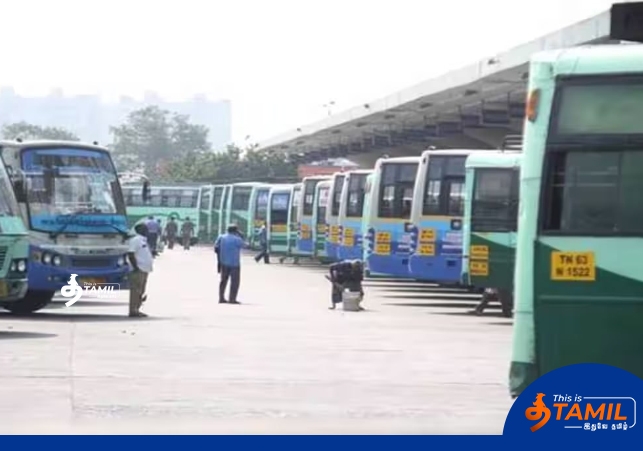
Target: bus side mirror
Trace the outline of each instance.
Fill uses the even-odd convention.
[[[20,203],[25,203],[27,199],[26,198],[25,182],[21,179],[18,179],[13,181],[13,187],[17,202]]]

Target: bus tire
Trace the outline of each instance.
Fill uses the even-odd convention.
[[[37,311],[43,308],[50,303],[54,296],[54,292],[49,291],[33,290],[29,289],[24,298],[14,302],[2,304],[3,308],[16,315],[26,315]]]

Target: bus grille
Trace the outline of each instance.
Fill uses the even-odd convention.
[[[79,258],[71,258],[71,263],[72,267],[85,268],[90,268],[109,267],[113,266],[112,260],[108,258]]]
[[[6,246],[0,246],[0,268],[3,266],[7,255],[8,247]]]

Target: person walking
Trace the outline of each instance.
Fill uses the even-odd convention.
[[[219,303],[239,304],[237,297],[240,286],[240,269],[241,251],[246,245],[243,239],[239,235],[237,225],[230,225],[226,233],[218,237],[213,248],[218,258],[218,269],[220,273],[219,298]],[[230,281],[229,302],[225,298],[225,293],[229,279]]]
[[[260,253],[255,256],[255,261],[258,263],[263,258],[265,264],[270,264],[269,256],[269,252],[267,234],[267,229],[265,223],[263,223],[257,234],[259,240],[260,248]]]
[[[129,275],[130,286],[129,307],[129,317],[145,317],[148,316],[140,311],[141,305],[146,299],[146,291],[148,276],[153,270],[153,258],[147,242],[147,228],[145,224],[141,223],[135,226],[135,235],[129,239],[129,247],[128,256],[132,269]]]
[[[181,227],[181,236],[183,244],[184,250],[190,250],[191,241],[194,231],[194,225],[191,221],[187,216]]]
[[[147,239],[150,250],[153,256],[157,256],[157,252],[156,252],[160,229],[160,224],[156,221],[152,215],[149,215],[145,223],[147,230]]]
[[[178,232],[178,225],[176,222],[174,217],[172,216],[169,221],[166,225],[165,230],[165,235],[168,245],[168,249],[173,249],[175,243],[177,238]]]

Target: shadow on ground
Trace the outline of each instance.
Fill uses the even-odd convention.
[[[0,340],[10,339],[25,339],[48,338],[52,338],[57,336],[57,334],[43,333],[36,332],[16,331],[0,331]]]

